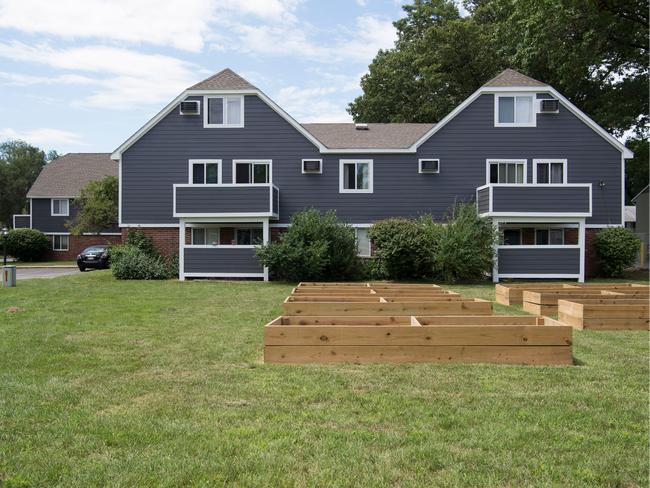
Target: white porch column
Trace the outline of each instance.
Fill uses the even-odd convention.
[[[267,217],[263,222],[263,241],[266,246],[270,240],[270,233],[269,220]],[[264,267],[264,281],[268,283],[269,277],[269,272],[268,267]]]
[[[581,283],[585,283],[585,260],[586,240],[586,236],[585,219],[581,219],[578,221],[579,227],[579,237],[578,235],[580,250],[580,277],[578,281]]]
[[[179,281],[185,281],[184,268],[184,254],[185,242],[186,224],[185,220],[181,218],[179,221]]]
[[[499,282],[498,267],[498,254],[499,248],[498,243],[494,245],[494,249],[496,250],[497,254],[497,260],[495,265],[493,268],[493,280],[494,284]],[[497,232],[498,232],[499,228],[499,220],[494,220],[493,218],[493,224]],[[490,212],[491,210],[491,197],[490,199]]]

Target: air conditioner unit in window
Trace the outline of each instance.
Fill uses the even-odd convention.
[[[429,159],[425,160],[420,160],[420,173],[439,173],[439,169],[440,165],[439,163],[439,159]]]
[[[559,110],[559,101],[557,100],[549,99],[547,100],[542,100],[541,103],[541,111],[544,112],[558,112]]]
[[[304,160],[302,161],[303,165],[303,173],[321,173],[321,160]]]
[[[196,101],[182,101],[180,104],[180,113],[183,114],[199,114],[199,101],[194,100]]]

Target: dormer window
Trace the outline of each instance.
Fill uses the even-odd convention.
[[[500,127],[534,127],[536,123],[535,113],[533,104],[534,94],[497,94],[495,97],[495,126]]]
[[[244,96],[206,96],[204,104],[205,105],[204,116],[204,127],[209,128],[239,128],[244,127]]]

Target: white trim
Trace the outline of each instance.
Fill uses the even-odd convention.
[[[183,219],[179,219],[179,281],[185,281],[184,264],[185,241],[186,233],[186,223]]]
[[[16,229],[16,220],[15,222],[16,217],[29,217],[29,227],[26,227],[31,229],[32,227],[32,217],[31,213],[29,214],[13,214],[12,217],[13,223],[12,221],[13,227],[11,228]],[[31,198],[30,200],[30,211],[31,209]]]
[[[308,158],[306,159],[302,159],[301,164],[301,170],[302,174],[322,174],[323,170],[323,160],[321,159],[312,158]],[[304,163],[307,161],[319,161],[319,171],[305,171],[304,168]]]
[[[579,222],[571,223],[558,223],[540,222],[539,220],[532,222],[520,222],[516,220],[499,223],[501,228],[505,229],[518,228],[522,228],[526,225],[526,228],[536,228],[534,223],[540,224],[544,228],[572,228],[579,229]],[[578,218],[573,220],[579,220]],[[556,222],[555,220],[552,222]]]
[[[70,249],[70,245],[69,238],[70,234],[64,233],[59,233],[55,234],[48,234],[52,236],[52,249],[53,251],[62,252],[68,252]],[[56,243],[56,237],[66,237],[66,246],[67,247],[58,249],[55,247]],[[60,243],[61,245],[61,239],[59,239]]]
[[[202,277],[206,278],[221,277],[226,278],[230,277],[235,278],[266,278],[264,281],[268,281],[268,277],[266,277],[266,273],[184,273],[184,278],[180,281],[185,281],[185,278],[191,278],[195,277],[199,278]]]
[[[339,193],[373,193],[373,159],[339,159]],[[360,189],[344,188],[344,171],[343,169],[345,164],[355,164],[355,168],[357,164],[368,164],[368,171],[369,183],[367,189]]]
[[[188,165],[189,169],[188,184],[195,186],[200,186],[209,185],[211,184],[205,183],[207,180],[207,164],[218,164],[218,183],[215,184],[221,185],[222,181],[222,159],[188,159]],[[203,184],[193,184],[193,164],[203,164],[204,166],[203,176],[204,182]]]
[[[486,186],[491,185],[508,186],[519,186],[528,184],[527,176],[527,167],[528,159],[508,159],[490,158],[486,160]],[[499,164],[501,163],[510,164],[523,164],[523,183],[490,183],[490,164]]]
[[[578,274],[558,274],[550,273],[548,274],[499,274],[498,278],[508,279],[506,278],[517,279],[578,279],[580,283],[585,281],[580,281],[582,275]]]
[[[70,199],[68,198],[52,198],[50,199],[51,203],[51,216],[54,217],[65,217],[69,216],[70,204]],[[54,211],[54,201],[66,201],[66,213],[59,213],[55,214]],[[59,210],[61,206],[59,202]]]
[[[179,102],[179,114],[183,116],[200,116],[201,114],[201,107],[202,105],[201,100],[190,100],[187,98]],[[181,111],[181,103],[185,103],[183,102],[196,102],[198,105],[198,111],[194,113],[185,113]]]
[[[249,218],[255,220],[255,219],[259,220],[263,218],[270,218],[274,217],[277,218],[277,215],[270,212],[257,213],[249,212],[247,213],[203,213],[199,214],[183,213],[175,213],[173,217],[182,218],[189,218],[195,220],[201,218],[227,218],[240,219]],[[148,227],[156,227],[156,225],[151,225]]]
[[[232,185],[240,186],[243,185],[271,185],[273,180],[272,179],[272,159],[232,159]],[[236,164],[268,164],[268,183],[236,183]],[[251,179],[253,179],[253,169],[251,166]]]
[[[244,102],[245,96],[238,94],[218,93],[220,94],[208,95],[204,95],[203,100],[204,107],[203,114],[203,128],[244,128]],[[219,124],[212,124],[208,123],[209,109],[209,99],[222,99],[223,101],[222,107],[223,113],[223,123]],[[238,99],[240,103],[240,123],[236,124],[231,124],[227,123],[227,119],[228,109],[227,105],[228,99]]]
[[[585,227],[586,228],[604,229],[610,227],[624,227],[624,224],[608,224],[602,223],[604,224],[586,224]]]
[[[553,212],[555,213],[547,212],[523,212],[519,213],[509,212],[491,212],[488,214],[480,214],[483,215],[487,215],[491,217],[503,217],[511,219],[518,219],[521,217],[538,217],[542,218],[549,217],[563,217],[580,218],[591,217],[591,213],[563,213]]]
[[[427,174],[436,174],[440,173],[440,159],[436,158],[424,158],[418,160],[418,173]],[[423,171],[422,168],[422,162],[424,161],[437,161],[438,163],[438,169],[435,171]]]
[[[573,245],[542,245],[544,244],[536,245],[504,245],[498,244],[496,249],[517,249],[515,250],[526,249],[530,250],[532,249],[536,250],[549,249],[579,249],[581,248],[580,244]],[[543,227],[539,229],[544,229]]]
[[[135,223],[122,223],[118,225],[121,228],[129,228],[127,227],[135,228],[139,227],[146,228],[158,228],[156,227],[165,228],[179,228],[179,223],[173,224],[157,224]]]
[[[118,226],[122,228],[122,206],[123,200],[122,193],[123,189],[122,185],[123,183],[122,168],[123,165],[122,160],[122,156],[120,153],[118,164]]]
[[[526,92],[496,93],[494,95],[494,127],[536,127],[536,119],[538,111],[535,106],[536,96],[536,91],[531,91],[530,87]],[[531,111],[532,121],[527,123],[517,123],[516,120],[516,111],[517,97],[523,97],[525,96],[531,98]],[[502,97],[509,97],[514,98],[513,110],[514,110],[513,116],[515,122],[511,123],[503,123],[499,122],[499,99]]]
[[[624,227],[625,221],[625,166],[626,168],[625,160],[622,156],[621,158],[621,223]]]
[[[533,184],[538,185],[564,185],[568,184],[568,163],[567,159],[533,159]],[[563,183],[560,184],[556,183],[538,183],[537,180],[537,164],[549,164],[549,181],[551,177],[550,166],[551,163],[563,163]]]

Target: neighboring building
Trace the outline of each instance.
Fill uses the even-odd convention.
[[[14,228],[32,228],[42,231],[52,239],[52,248],[40,257],[45,261],[74,261],[79,253],[88,246],[98,244],[120,244],[122,241],[120,228],[116,226],[103,230],[100,235],[86,235],[79,237],[71,236],[64,224],[67,220],[72,220],[79,210],[78,206],[74,204],[74,199],[80,196],[80,189],[85,186],[92,180],[100,180],[108,176],[118,176],[118,163],[110,159],[110,153],[70,153],[46,164],[27,194],[30,204],[30,215],[14,215]]]
[[[633,232],[635,232],[636,226],[636,206],[632,205],[633,206],[625,206],[624,211],[625,209],[625,227],[630,229]]]
[[[598,228],[624,225],[624,159],[633,157],[629,150],[548,85],[508,69],[489,82],[437,124],[299,124],[257,88],[227,69],[185,90],[110,156],[120,163],[120,228],[141,226],[163,251],[180,253],[180,277],[269,277],[253,256],[255,239],[274,240],[287,227],[291,215],[304,208],[333,209],[356,228],[362,255],[371,255],[366,233],[373,221],[399,216],[412,217],[423,211],[441,219],[453,202],[476,199],[480,213],[491,217],[504,233],[504,244],[498,247],[499,257],[493,278],[571,278],[581,280],[597,265],[590,244]]]
[[[648,268],[649,266],[648,262],[650,258],[649,247],[650,249],[650,236],[649,231],[650,221],[650,212],[649,185],[631,200],[636,205],[636,227],[635,231],[642,240],[643,242],[641,254],[638,265],[643,268]]]

